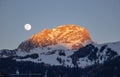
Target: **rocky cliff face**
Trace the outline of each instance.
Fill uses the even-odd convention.
[[[31,48],[26,48],[29,47],[33,48],[36,47],[43,47],[57,44],[62,45],[70,49],[75,50],[76,50],[84,46],[87,42],[91,40],[89,33],[90,32],[86,31],[88,30],[78,25],[70,24],[66,25],[62,25],[56,28],[50,29],[52,30],[45,29],[38,33],[33,35],[32,36],[30,39],[25,42],[24,42],[18,47],[25,50],[29,50]]]

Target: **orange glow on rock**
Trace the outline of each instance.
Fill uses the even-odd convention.
[[[39,47],[42,46],[46,46],[58,44],[63,45],[71,49],[75,49],[75,50],[80,48],[81,47],[85,45],[83,44],[87,41],[91,40],[89,33],[85,28],[78,25],[70,24],[66,25],[62,25],[56,28],[50,29],[52,30],[45,29],[42,31],[38,33],[33,35],[29,40],[32,44],[34,44]]]

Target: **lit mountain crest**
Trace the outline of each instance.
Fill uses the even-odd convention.
[[[50,29],[52,30],[45,29],[42,31],[38,33],[33,35],[29,40],[29,42],[37,47],[41,47],[42,45],[42,47],[52,45],[59,44],[69,48],[70,49],[74,49],[72,50],[76,49],[75,50],[80,48],[86,44],[87,42],[91,40],[89,33],[90,32],[86,31],[88,30],[78,25],[70,24],[66,25],[62,25],[56,28]]]

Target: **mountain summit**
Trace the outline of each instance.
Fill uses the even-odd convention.
[[[27,42],[29,44],[26,44],[22,43],[19,47],[23,49],[23,48],[28,46],[25,45],[29,45],[28,47],[35,45],[33,46],[36,47],[43,47],[53,45],[57,45],[55,44],[61,45],[73,50],[76,50],[84,46],[87,42],[91,40],[89,33],[85,28],[78,25],[70,24],[66,24],[68,25],[62,25],[55,28],[48,30],[50,29],[45,29],[38,33],[33,35],[32,36]]]

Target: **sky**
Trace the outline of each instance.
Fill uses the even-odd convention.
[[[120,41],[120,0],[0,0],[0,49],[14,49],[18,47],[20,43],[26,40],[31,37],[34,33],[38,33],[39,32],[45,28],[50,29],[54,28],[60,25],[67,24],[76,24],[85,27],[89,32],[92,39],[93,40],[99,43],[113,42]],[[26,31],[24,28],[24,25],[28,23],[32,25],[32,29],[30,31]]]

